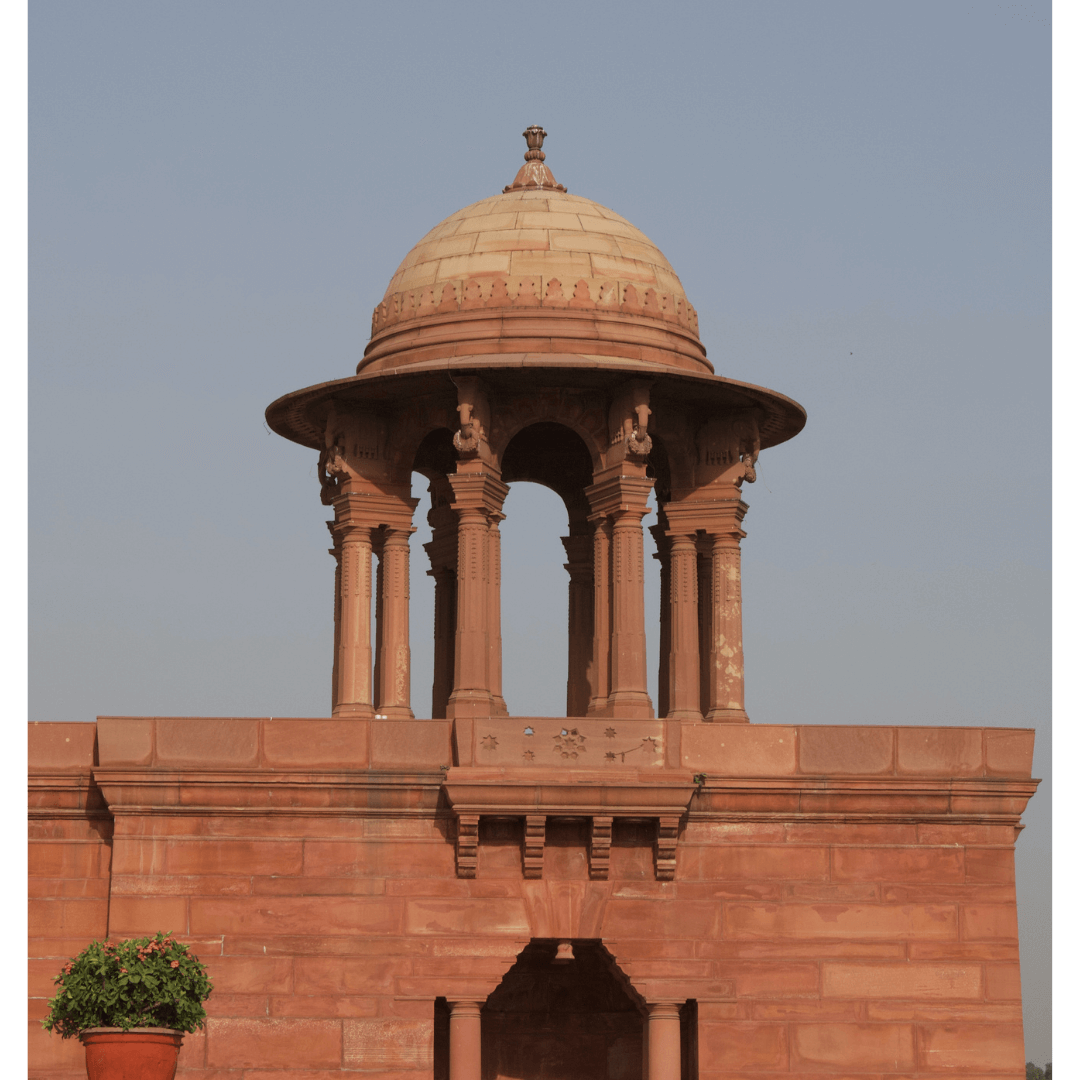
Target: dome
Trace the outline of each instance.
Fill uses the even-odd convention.
[[[686,302],[681,282],[663,254],[646,235],[614,211],[583,197],[542,190],[499,194],[464,208],[444,220],[420,240],[405,257],[387,287],[384,303],[408,290],[435,286],[440,296],[444,283],[471,279],[522,278],[537,275],[569,284],[571,292],[579,279],[591,284],[614,280],[654,289],[658,294],[672,294]]]
[[[414,410],[449,407],[443,399],[457,394],[458,376],[479,377],[494,394],[585,392],[616,396],[632,383],[650,386],[653,405],[755,414],[762,448],[790,439],[805,423],[805,410],[782,394],[715,373],[699,337],[697,315],[671,265],[653,241],[619,214],[589,199],[567,193],[544,162],[543,129],[535,125],[524,132],[528,147],[524,165],[504,191],[457,211],[432,228],[402,259],[372,317],[371,337],[354,374],[293,391],[272,403],[266,413],[269,426],[283,436],[322,451],[330,413],[363,410],[387,419],[407,401]]]
[[[370,372],[439,360],[462,361],[489,354],[542,352],[563,355],[563,363],[588,365],[629,363],[659,364],[707,374],[713,372],[698,337],[697,316],[668,260],[648,237],[619,214],[591,200],[567,193],[543,164],[542,131],[536,128],[524,168],[504,192],[463,208],[432,228],[403,258],[372,318],[372,338],[356,371]]]

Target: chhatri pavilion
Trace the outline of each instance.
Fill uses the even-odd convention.
[[[620,215],[558,184],[545,161],[543,129],[533,126],[514,182],[439,223],[404,256],[372,316],[370,341],[354,374],[285,394],[267,408],[269,426],[316,458],[334,558],[334,645],[327,715],[319,718],[117,717],[30,725],[30,1077],[83,1077],[82,1048],[39,1029],[53,973],[91,940],[173,931],[205,961],[215,984],[205,1031],[185,1037],[177,1075],[184,1080],[659,1080],[1020,1078],[1024,1068],[1013,851],[1032,781],[1032,730],[751,723],[744,702],[739,545],[758,456],[800,432],[806,412],[784,394],[713,371],[682,283],[657,246]],[[520,480],[548,486],[564,503],[568,634],[565,716],[510,716],[503,695],[499,534],[509,485]],[[421,559],[435,589],[431,701],[410,699],[409,560]],[[646,625],[643,528],[650,527],[660,566],[660,624]],[[433,531],[421,552],[410,540],[420,511]],[[659,669],[657,700],[648,695],[649,664]]]

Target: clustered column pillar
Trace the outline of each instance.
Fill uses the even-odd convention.
[[[606,715],[630,718],[648,718],[654,715],[647,688],[644,612],[644,560],[642,519],[648,512],[647,499],[654,481],[632,472],[607,477],[584,491],[593,511],[589,520],[595,522],[596,582],[596,600],[594,608],[594,659],[598,690],[588,711],[592,715]],[[605,659],[610,675],[606,700],[601,691]]]
[[[449,1080],[481,1080],[481,1026],[480,1003],[475,1001],[460,1001],[450,1000],[449,1004],[450,1012]]]
[[[331,552],[335,558],[335,648],[332,696],[332,715],[370,717],[377,711],[398,718],[411,717],[409,680],[408,573],[408,542],[416,499],[373,496],[348,490],[332,500],[336,518],[330,527],[335,542]],[[372,616],[372,553],[380,556],[376,613],[377,655],[373,666]]]
[[[374,713],[372,693],[371,589],[372,525],[365,518],[362,497],[345,493],[334,501],[335,519],[333,530],[338,567],[336,572],[338,624],[333,703],[333,716],[370,716]]]
[[[691,499],[665,503],[661,516],[669,546],[670,580],[665,607],[671,624],[668,669],[667,717],[729,723],[746,722],[744,687],[740,567],[740,541],[746,536],[740,525],[748,508],[733,486],[731,498]]]
[[[501,691],[501,655],[498,521],[502,519],[501,508],[509,489],[491,468],[477,462],[479,467],[469,471],[460,470],[447,478],[454,494],[452,509],[457,519],[457,569],[454,686],[448,702],[446,716],[452,717],[507,715]]]

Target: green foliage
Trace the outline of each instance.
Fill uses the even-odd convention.
[[[213,988],[202,963],[170,935],[159,933],[153,938],[128,939],[117,943],[95,941],[65,965],[54,981],[58,990],[41,1025],[66,1039],[92,1027],[117,1027],[127,1031],[133,1027],[158,1026],[189,1033],[203,1026],[206,1015],[203,1005]]]
[[[1026,1080],[1052,1080],[1052,1063],[1047,1063],[1042,1069],[1030,1061],[1026,1063]]]

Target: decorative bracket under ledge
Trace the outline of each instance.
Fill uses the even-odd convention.
[[[444,787],[457,823],[457,876],[470,879],[476,876],[480,817],[524,818],[524,877],[542,878],[547,817],[586,818],[589,822],[589,876],[594,880],[607,880],[614,819],[656,822],[656,879],[673,880],[679,825],[697,788],[691,773],[680,770],[568,770],[529,768],[454,767],[448,771]]]

